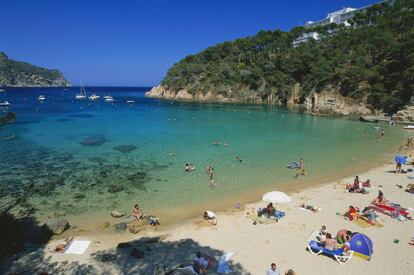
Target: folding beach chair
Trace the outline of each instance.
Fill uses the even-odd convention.
[[[348,260],[352,258],[353,252],[354,251],[349,251],[349,254],[345,254],[347,253],[342,249],[336,249],[332,251],[324,248],[321,243],[318,242],[314,240],[311,240],[308,244],[307,249],[309,250],[312,255],[317,255],[324,254],[328,256],[333,257],[340,265],[345,264]]]

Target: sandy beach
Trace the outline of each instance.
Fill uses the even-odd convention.
[[[396,167],[391,161],[383,165],[360,174],[360,180],[370,179],[372,184],[368,194],[360,194],[348,193],[345,189],[345,184],[353,181],[353,177],[344,178],[318,186],[295,192],[291,192],[292,202],[276,207],[287,215],[277,223],[254,224],[249,214],[264,206],[264,202],[259,202],[217,213],[219,225],[213,226],[200,219],[191,220],[173,227],[157,229],[147,226],[137,234],[125,233],[117,234],[111,233],[89,234],[78,229],[78,234],[74,234],[74,229],[69,231],[51,241],[48,245],[17,257],[13,263],[3,267],[9,272],[28,273],[45,271],[49,273],[136,274],[150,274],[156,263],[169,267],[173,267],[179,264],[189,265],[196,252],[200,251],[218,259],[224,252],[235,252],[232,261],[234,274],[264,274],[272,262],[277,263],[279,270],[285,272],[291,268],[298,274],[414,274],[414,247],[407,243],[414,235],[414,221],[397,221],[386,215],[379,214],[383,227],[372,227],[363,228],[345,219],[336,213],[345,213],[350,204],[362,208],[368,205],[381,189],[389,201],[400,204],[407,208],[414,208],[414,195],[403,191],[410,181],[406,174],[389,173]],[[312,255],[306,250],[307,240],[311,232],[318,229],[325,224],[329,233],[335,234],[339,229],[348,229],[354,232],[361,232],[370,237],[374,245],[374,254],[369,262],[354,256],[346,265],[340,265],[330,257]],[[90,240],[91,244],[83,255],[55,254],[48,250],[69,234],[75,235],[75,240]],[[297,206],[303,202],[318,206],[322,209],[317,213],[302,210]],[[144,257],[137,259],[129,255],[134,246],[145,252]],[[115,258],[107,262],[101,261],[104,254],[115,255]],[[118,243],[129,242],[126,248],[117,248]],[[209,274],[215,274],[215,270],[210,270]]]

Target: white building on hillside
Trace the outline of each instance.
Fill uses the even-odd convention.
[[[333,23],[338,24],[343,24],[348,27],[350,25],[348,21],[353,18],[356,13],[359,9],[348,7],[343,9],[329,13],[326,18],[318,21],[308,21],[305,25],[306,28],[310,28],[314,27],[327,25]],[[309,41],[310,39],[314,39],[318,41],[322,36],[316,32],[310,32],[308,33],[304,33],[295,40],[293,41],[292,46],[297,47],[300,43],[304,43]]]

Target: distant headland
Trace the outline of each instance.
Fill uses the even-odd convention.
[[[24,62],[16,61],[8,58],[8,57],[4,52],[0,52],[0,87],[67,87],[72,86],[70,82],[64,78],[63,74],[59,70],[53,69],[48,69],[32,65],[28,63]]]

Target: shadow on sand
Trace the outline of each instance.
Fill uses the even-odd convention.
[[[197,252],[201,252],[202,254],[218,260],[226,252],[206,246],[203,246],[191,239],[185,239],[177,241],[165,241],[166,235],[163,236],[150,238],[146,237],[132,241],[118,244],[116,248],[93,252],[87,260],[88,264],[80,263],[77,261],[63,261],[53,262],[51,255],[42,248],[22,254],[17,261],[10,261],[4,268],[0,269],[0,273],[11,274],[32,274],[36,273],[41,274],[145,274],[152,275],[156,265],[163,267],[167,271],[156,274],[192,274],[176,270],[180,265],[185,266],[191,265]],[[241,264],[230,262],[231,274],[251,274],[243,268]],[[217,264],[208,270],[208,274],[216,274]],[[78,255],[79,258],[85,257]]]

